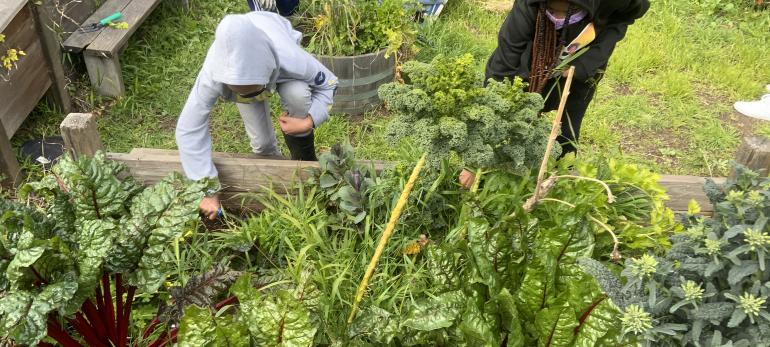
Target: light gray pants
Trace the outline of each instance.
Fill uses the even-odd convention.
[[[250,140],[250,144],[254,153],[262,155],[281,155],[273,125],[272,118],[270,114],[270,101],[247,104],[241,103],[236,103],[245,126],[245,128]],[[277,85],[277,91],[280,97],[283,110],[287,112],[291,116],[299,118],[304,118],[308,115],[311,104],[311,92],[310,87],[305,81],[288,81]],[[295,135],[299,137],[310,135],[311,130],[304,134]]]

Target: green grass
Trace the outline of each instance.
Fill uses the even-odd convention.
[[[742,136],[756,133],[770,135],[770,127],[734,114],[731,105],[736,100],[757,98],[770,80],[765,48],[770,46],[770,11],[753,11],[740,6],[729,13],[714,12],[729,0],[656,0],[648,14],[629,29],[626,39],[618,45],[585,120],[581,148],[583,155],[601,153],[641,164],[662,173],[704,175],[724,175]],[[174,126],[213,36],[213,31],[224,14],[247,11],[245,0],[191,1],[192,12],[185,12],[165,3],[153,13],[132,38],[122,59],[127,95],[116,101],[98,99],[86,83],[79,83],[77,96],[85,111],[101,110],[99,126],[105,144],[110,151],[127,151],[135,147],[175,148]],[[480,0],[453,0],[447,5],[439,20],[425,24],[421,36],[425,39],[415,59],[426,61],[438,54],[455,55],[471,52],[478,62],[478,70],[482,71],[487,58],[496,45],[496,35],[507,12],[487,9]],[[396,157],[396,148],[382,137],[388,114],[379,110],[356,118],[336,115],[316,132],[318,147],[322,150],[337,142],[352,141],[361,157],[386,160]],[[250,150],[240,117],[234,105],[219,103],[211,116],[215,151],[246,152]],[[42,105],[13,140],[17,144],[28,138],[58,133],[58,125],[64,115]],[[278,102],[273,102],[274,116],[278,114]]]

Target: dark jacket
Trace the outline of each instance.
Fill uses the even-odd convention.
[[[594,76],[600,68],[605,67],[617,43],[624,38],[628,26],[646,13],[649,8],[649,0],[571,0],[572,3],[580,6],[588,12],[587,18],[570,26],[566,43],[571,42],[580,32],[587,23],[593,22],[597,32],[596,39],[589,45],[590,49],[571,63],[576,67],[575,79],[579,81],[585,81]],[[506,77],[511,78],[518,76],[528,80],[530,73],[532,46],[538,9],[543,0],[515,0],[513,8],[509,13],[498,35],[498,45],[488,61],[486,68],[486,78],[501,80]]]

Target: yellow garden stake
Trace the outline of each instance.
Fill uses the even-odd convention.
[[[364,277],[357,290],[353,305],[348,320],[348,324],[352,323],[357,311],[358,306],[363,297],[371,277],[389,239],[395,228],[396,223],[400,216],[402,211],[408,200],[409,195],[420,172],[424,165],[427,154],[423,154],[422,158],[416,164],[407,183],[402,191],[384,232],[382,234],[373,256],[368,266]]]

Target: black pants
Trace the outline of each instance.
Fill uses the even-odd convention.
[[[571,153],[576,153],[582,121],[589,105],[593,98],[599,80],[603,77],[599,73],[596,77],[584,82],[577,81],[573,79],[570,91],[570,94],[565,106],[565,112],[562,118],[561,127],[561,133],[557,139],[562,147],[562,156]],[[554,87],[555,79],[547,84],[542,93],[544,97],[551,91],[545,103],[544,112],[557,110],[560,102],[561,96],[566,80],[564,77],[559,80],[559,86]]]

